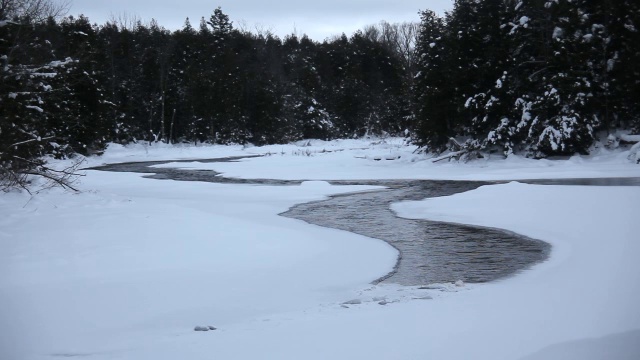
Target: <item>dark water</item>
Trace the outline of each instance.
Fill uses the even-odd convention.
[[[150,174],[144,177],[162,180],[193,181],[221,183],[242,184],[284,185],[297,185],[303,181],[294,181],[263,179],[252,179],[248,180],[222,177],[219,173],[209,170],[187,170],[171,168],[154,168],[150,166],[169,163],[192,162],[196,161],[201,163],[222,162],[232,162],[247,158],[258,157],[257,156],[244,156],[213,159],[158,161],[118,163],[119,164],[111,164],[85,169],[88,170],[94,170],[118,172],[130,172]]]
[[[529,184],[552,185],[568,185],[591,186],[640,186],[640,177],[630,177],[626,178],[589,178],[549,179],[527,180],[518,180],[518,181]]]
[[[376,184],[392,187],[388,190],[363,193],[337,195],[328,200],[297,205],[281,215],[303,220],[318,225],[340,229],[384,240],[400,251],[401,257],[394,272],[380,280],[384,282],[406,285],[419,285],[460,280],[467,282],[486,282],[509,276],[547,258],[551,247],[546,243],[499,230],[428,221],[399,218],[389,208],[391,203],[406,200],[420,200],[426,197],[445,196],[474,189],[488,183],[449,181],[397,181]]]
[[[385,190],[336,195],[327,200],[297,205],[280,215],[302,220],[317,225],[339,229],[386,241],[400,251],[400,257],[395,270],[378,281],[408,285],[415,285],[462,280],[466,282],[486,282],[507,277],[546,259],[551,247],[546,243],[501,230],[421,220],[399,219],[389,208],[391,203],[406,200],[419,200],[429,197],[445,196],[471,190],[490,183],[486,182],[410,180],[365,180],[360,181],[330,181],[330,183],[340,185],[381,185],[389,188]],[[167,163],[168,161],[114,164],[93,168],[94,170],[147,173],[149,178],[175,180],[241,184],[296,185],[304,180],[290,181],[266,179],[242,179],[224,178],[214,171],[184,170],[165,168],[149,168],[153,165]],[[521,182],[536,184],[563,185],[617,185],[640,186],[640,178],[610,178],[598,179],[527,180]],[[236,161],[244,157],[198,160],[202,162],[223,162]]]

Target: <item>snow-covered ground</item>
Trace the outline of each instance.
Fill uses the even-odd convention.
[[[553,248],[550,260],[512,278],[479,286],[443,284],[424,289],[369,283],[392,269],[397,252],[384,242],[337,230],[322,228],[276,215],[292,205],[343,192],[368,190],[367,186],[333,186],[321,181],[308,181],[299,186],[262,186],[163,181],[142,178],[139,174],[87,171],[78,186],[84,191],[78,195],[52,189],[31,197],[23,193],[0,194],[0,359],[47,359],[59,357],[88,357],[98,359],[430,359],[640,359],[640,262],[636,261],[640,250],[640,187],[539,186],[515,183],[487,186],[463,194],[392,206],[402,216],[498,227],[550,242]],[[469,164],[431,163],[397,138],[379,142],[355,140],[262,147],[184,146],[111,146],[104,156],[87,159],[86,166],[125,161],[197,159],[262,154],[269,156],[228,163],[179,163],[174,166],[214,170],[236,177],[322,180],[404,178],[464,179],[502,179],[640,176],[640,167],[627,160],[625,152],[598,151],[597,156],[538,161],[519,158],[483,160]],[[194,332],[195,325],[218,327],[216,331]]]
[[[640,167],[632,166],[627,152],[598,149],[590,156],[577,155],[564,160],[539,160],[527,159],[520,156],[512,156],[507,159],[497,156],[471,162],[462,166],[458,163],[445,161],[434,163],[422,155],[414,153],[416,147],[404,145],[404,139],[392,138],[378,141],[344,140],[327,142],[321,141],[306,141],[290,145],[276,145],[243,149],[239,147],[226,149],[225,153],[231,155],[268,155],[263,157],[243,160],[238,163],[211,163],[191,162],[172,163],[157,166],[191,169],[214,170],[222,173],[227,177],[295,180],[302,179],[314,180],[391,179],[436,179],[459,180],[501,180],[557,178],[634,177],[640,176]],[[192,159],[190,152],[185,152],[178,159]]]

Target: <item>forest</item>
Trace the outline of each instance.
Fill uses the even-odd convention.
[[[187,18],[182,29],[170,31],[155,21],[146,24],[134,18],[114,19],[104,24],[94,24],[84,16],[63,16],[60,7],[29,8],[30,3],[49,4],[40,0],[0,0],[0,182],[19,185],[31,174],[55,176],[44,162],[47,156],[59,158],[101,153],[108,143],[155,142],[175,143],[262,144],[284,143],[304,139],[356,138],[366,136],[405,136],[429,153],[439,154],[450,149],[466,155],[490,152],[542,158],[556,155],[587,154],[594,143],[607,135],[640,131],[640,3],[634,0],[483,0],[455,0],[453,10],[441,16],[429,10],[419,10],[421,22],[392,24],[383,21],[349,35],[341,34],[321,42],[294,33],[281,38],[268,31],[250,31],[236,26],[220,7],[194,24]]]

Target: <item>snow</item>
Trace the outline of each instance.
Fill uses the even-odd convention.
[[[168,341],[177,336],[187,340],[194,327],[204,323],[223,329],[252,322],[256,318],[313,307],[324,303],[341,302],[353,297],[353,291],[392,269],[398,253],[386,243],[341,231],[316,227],[277,215],[296,203],[322,199],[326,194],[367,189],[372,187],[353,186],[337,188],[323,182],[312,182],[292,187],[247,186],[156,181],[131,174],[90,172],[81,184],[87,192],[74,195],[55,190],[31,199],[24,194],[4,194],[0,200],[1,223],[0,282],[0,301],[3,323],[0,359],[13,359],[48,357],[52,354],[120,353],[124,350]]]
[[[505,179],[640,176],[640,167],[628,160],[629,151],[595,151],[593,156],[576,156],[563,160],[532,160],[510,155],[505,161],[495,158],[469,163],[433,163],[400,139],[318,141],[263,147],[233,146],[110,145],[103,156],[86,158],[85,167],[114,162],[153,160],[186,160],[258,154],[272,155],[227,163],[186,162],[173,164],[184,168],[213,169],[229,176],[253,178],[308,179],[299,186],[234,185],[145,179],[140,174],[88,171],[78,185],[84,192],[75,195],[55,188],[32,197],[16,192],[0,195],[0,359],[49,359],[53,357],[89,357],[99,359],[341,359],[352,358],[375,359],[594,359],[605,350],[635,359],[640,352],[640,314],[636,310],[640,295],[640,265],[634,258],[639,252],[637,212],[640,199],[639,187],[538,186],[515,183],[487,186],[458,195],[392,205],[402,216],[497,227],[546,241],[554,246],[549,260],[513,277],[489,284],[431,284],[424,288],[369,284],[392,269],[398,252],[382,241],[277,216],[294,204],[322,199],[331,194],[376,189],[369,186],[333,186],[322,179]],[[211,326],[216,331],[193,331]]]
[[[559,27],[555,27],[553,32],[552,37],[553,39],[557,39],[563,37],[564,35],[564,29],[563,29]]]
[[[636,32],[638,31],[633,24],[626,24],[624,25],[625,29],[626,29],[632,32]]]
[[[58,74],[59,73],[53,72],[45,72],[47,73],[41,72],[32,72],[31,75],[31,77],[36,77],[51,78],[55,78]]]
[[[603,349],[595,352],[584,352],[594,344],[586,339],[610,336],[612,343],[625,338],[616,350],[627,357],[605,357],[610,358],[637,358],[640,352],[640,313],[634,310],[640,298],[640,267],[638,263],[640,225],[636,220],[640,194],[639,187],[608,187],[528,185],[513,182],[508,184],[485,186],[467,193],[415,202],[404,202],[392,206],[401,216],[501,228],[546,241],[554,245],[550,260],[525,273],[506,281],[492,284],[468,296],[474,299],[474,311],[485,313],[491,309],[478,309],[484,305],[499,309],[502,313],[493,319],[492,337],[503,339],[508,343],[518,343],[518,337],[528,337],[527,342],[549,339],[549,346],[555,346],[527,359],[563,358],[568,359],[599,359]],[[514,326],[513,319],[517,319],[519,332],[510,341],[505,329]],[[571,347],[569,341],[584,341]],[[482,323],[492,318],[478,320]]]
[[[78,60],[75,60],[69,57],[68,57],[63,60],[64,61],[57,60],[53,61],[48,64],[49,67],[62,67],[67,65],[71,63],[78,62]]]
[[[629,151],[629,155],[628,158],[633,161],[637,164],[640,164],[640,142],[638,142],[631,147]]]
[[[640,142],[640,135],[621,134],[620,136],[619,134],[620,139],[627,142]]]
[[[38,112],[43,113],[44,111],[41,107],[28,105],[26,106],[25,107],[29,109],[36,110]]]
[[[242,178],[263,178],[289,180],[303,179],[310,180],[339,180],[394,179],[507,180],[553,178],[640,177],[640,167],[630,165],[628,151],[609,151],[605,149],[597,149],[589,156],[578,155],[562,160],[535,160],[513,155],[505,159],[500,156],[483,159],[465,164],[442,162],[434,163],[422,155],[415,154],[416,147],[405,145],[403,139],[392,138],[380,141],[345,140],[327,142],[317,140],[289,145],[276,145],[261,147],[236,147],[222,150],[222,156],[245,155],[269,155],[263,157],[247,159],[232,163],[213,163],[191,162],[173,163],[157,166],[217,171],[227,177]],[[136,158],[157,159],[162,157],[178,159],[189,159],[198,154],[204,157],[218,148],[187,149],[172,156],[159,149],[156,154],[149,148],[149,154]],[[107,151],[107,159],[122,159],[122,157],[112,157]],[[381,160],[389,156],[398,160],[393,161]]]

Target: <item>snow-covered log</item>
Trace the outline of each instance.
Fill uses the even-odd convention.
[[[431,162],[438,162],[444,160],[449,160],[453,159],[457,160],[461,160],[465,162],[475,158],[480,158],[484,157],[480,153],[481,146],[477,141],[473,140],[467,140],[464,144],[460,144],[458,141],[451,137],[447,145],[451,152],[445,155],[436,158]]]
[[[449,153],[443,156],[441,156],[431,161],[434,163],[444,160],[450,160],[454,158],[457,160],[458,159],[463,155],[469,151],[466,150],[459,150],[461,151],[457,151]]]
[[[631,144],[640,143],[640,135],[622,134],[610,134],[607,139],[605,146],[608,148],[613,149],[618,148],[622,144]]]
[[[640,142],[640,135],[632,135],[627,134],[623,135],[620,135],[619,138],[622,143],[636,143]]]

